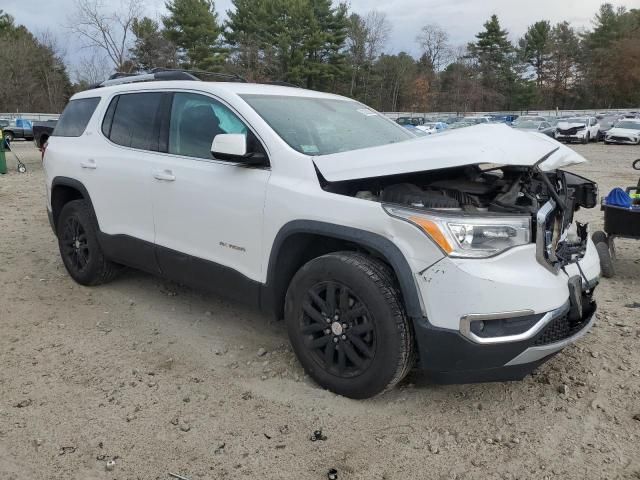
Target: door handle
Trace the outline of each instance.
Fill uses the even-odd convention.
[[[153,175],[155,179],[165,181],[174,181],[175,179],[175,175],[171,172],[173,171],[166,169],[168,170],[157,170],[153,172]]]
[[[96,169],[97,167],[97,165],[94,159],[90,159],[86,161],[81,161],[80,164],[81,168],[90,169]]]

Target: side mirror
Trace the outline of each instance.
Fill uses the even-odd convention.
[[[213,138],[211,149],[211,153],[216,157],[222,159],[231,159],[240,160],[239,156],[244,158],[247,154],[247,144],[246,135],[242,134],[218,134]]]
[[[212,155],[218,159],[242,163],[244,166],[257,167],[268,166],[269,162],[265,154],[249,148],[250,142],[247,135],[243,134],[217,134],[212,141],[211,151]]]

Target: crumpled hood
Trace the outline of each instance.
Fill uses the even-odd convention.
[[[541,170],[548,171],[580,163],[587,162],[584,158],[568,147],[543,134],[519,131],[503,124],[485,124],[442,132],[438,134],[381,146],[314,157],[314,163],[324,178],[331,182],[432,170],[476,164],[487,164],[525,166],[533,165],[546,155],[557,149],[549,158],[540,165]]]
[[[586,126],[584,123],[572,122],[565,122],[561,121],[557,123],[557,128],[565,130],[573,128],[586,128]]]

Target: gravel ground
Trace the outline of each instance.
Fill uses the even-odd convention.
[[[169,471],[192,479],[260,478],[275,479],[324,479],[329,468],[337,468],[341,479],[546,479],[597,479],[640,478],[640,310],[634,302],[640,302],[640,253],[638,242],[618,242],[618,277],[603,281],[597,291],[600,308],[594,330],[521,382],[447,386],[431,385],[416,372],[391,392],[367,401],[352,401],[319,389],[303,372],[289,348],[283,324],[241,306],[131,270],[111,284],[95,288],[79,287],[66,274],[45,214],[43,177],[38,154],[31,144],[15,142],[15,149],[29,167],[29,173],[17,174],[9,153],[11,173],[0,177],[0,479],[169,479]],[[631,160],[640,157],[640,147],[598,145],[574,147],[592,162],[574,170],[600,183],[601,192],[637,182],[638,172],[631,170]],[[601,228],[601,211],[594,209],[578,215]],[[311,433],[322,428],[326,441],[310,442]]]

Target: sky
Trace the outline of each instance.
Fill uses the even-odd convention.
[[[516,42],[531,24],[543,18],[554,23],[567,20],[577,29],[590,28],[592,19],[603,0],[598,0],[350,0],[351,10],[364,15],[373,9],[385,13],[392,27],[391,33],[385,51],[390,54],[405,51],[414,55],[419,54],[415,38],[424,24],[436,23],[448,31],[452,45],[463,45],[474,40],[475,34],[481,30],[484,22],[493,14],[497,14],[503,27],[507,29],[511,40]],[[53,32],[66,54],[65,60],[72,70],[82,56],[88,54],[81,42],[70,34],[67,27],[70,15],[74,8],[74,0],[0,0],[0,8],[15,17],[17,23],[22,24],[36,34],[45,31]],[[146,15],[155,18],[165,13],[164,0],[146,0]],[[225,19],[227,10],[231,8],[231,0],[217,0],[215,4],[220,17]],[[640,8],[640,0],[608,0],[612,4],[629,8]],[[103,0],[104,4],[117,4],[120,0]]]

